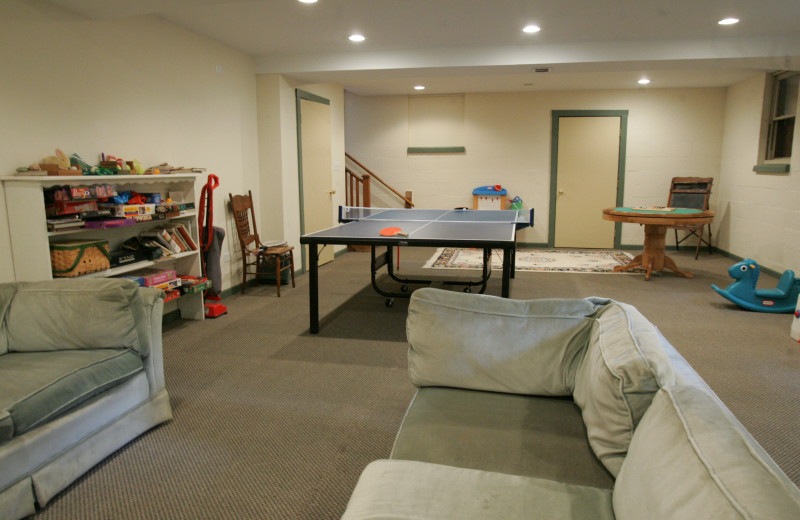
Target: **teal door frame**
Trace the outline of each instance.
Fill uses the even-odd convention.
[[[625,164],[626,150],[628,110],[552,110],[550,191],[548,239],[547,246],[554,247],[555,239],[555,220],[557,188],[559,121],[561,117],[620,117],[620,131],[618,168],[617,177],[616,207],[622,206],[624,197]],[[618,250],[621,246],[621,223],[615,222],[614,247]],[[602,218],[601,214],[596,218]]]
[[[297,149],[298,172],[299,194],[299,214],[300,235],[305,234],[305,228],[303,176],[302,145],[302,133],[301,100],[306,100],[323,104],[330,105],[330,100],[300,89],[295,89],[296,97],[296,117]],[[307,270],[306,248],[301,246],[301,273],[305,274]]]

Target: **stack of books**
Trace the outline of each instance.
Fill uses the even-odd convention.
[[[172,269],[165,269],[145,268],[120,276],[120,278],[126,278],[134,281],[143,287],[151,287],[162,290],[166,293],[166,301],[174,299],[180,296],[181,292],[182,279],[178,277],[176,271]]]
[[[167,256],[188,251],[197,251],[198,247],[188,230],[183,224],[173,224],[151,229],[140,233],[140,238],[148,245],[155,246],[161,248],[164,256]]]

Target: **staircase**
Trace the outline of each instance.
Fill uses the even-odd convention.
[[[348,153],[345,153],[346,158],[351,162],[358,171],[352,170],[348,164],[345,168],[346,184],[346,205],[358,207],[372,207],[371,200],[371,188],[373,179],[381,184],[403,202],[405,208],[410,208],[414,206],[412,200],[412,191],[406,191],[404,195],[400,194],[397,190],[390,186],[377,175]],[[370,246],[357,246],[349,245],[348,249],[354,251],[370,251]]]
[[[346,182],[346,205],[350,206],[371,207],[371,187],[373,179],[381,184],[403,202],[405,208],[415,207],[412,201],[412,193],[407,190],[404,196],[347,152],[345,154],[346,158],[356,167],[358,171],[352,170],[348,164],[345,168]]]

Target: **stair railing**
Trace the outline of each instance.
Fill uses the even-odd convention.
[[[371,177],[367,174],[361,176],[346,166],[345,170],[346,176],[346,205],[358,207],[371,207],[371,195],[370,191],[371,183],[370,184]]]
[[[346,193],[346,204],[349,206],[356,206],[371,207],[371,184],[370,179],[373,178],[379,182],[391,192],[403,201],[405,208],[415,207],[412,201],[412,193],[408,190],[405,195],[400,194],[397,190],[390,186],[378,176],[348,153],[344,155],[365,172],[361,177],[354,171],[349,168],[345,167],[347,192]]]

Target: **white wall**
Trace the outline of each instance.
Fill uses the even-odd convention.
[[[465,154],[447,155],[408,155],[408,96],[366,97],[346,93],[345,128],[348,151],[401,193],[411,189],[417,207],[452,207],[472,205],[472,189],[476,186],[502,184],[512,196],[519,195],[536,213],[536,227],[520,232],[519,241],[544,245],[548,240],[551,127],[551,111],[556,110],[629,110],[624,201],[626,205],[666,204],[671,178],[675,176],[719,176],[726,89],[635,89],[637,90],[466,94],[464,117]],[[622,244],[643,244],[643,231],[640,226],[625,224]],[[373,206],[399,205],[388,193],[375,186],[373,190]],[[717,201],[712,196],[712,210]]]
[[[0,175],[11,175],[17,167],[32,163],[60,148],[68,154],[77,153],[90,163],[96,163],[101,152],[129,159],[137,158],[146,166],[167,162],[175,166],[202,167],[219,176],[221,184],[215,195],[215,225],[225,228],[227,194],[250,190],[257,179],[256,102],[254,65],[251,57],[151,16],[116,21],[87,21],[66,17],[63,13],[47,11],[43,3],[16,2],[4,5],[0,32]],[[4,199],[0,216],[0,282],[13,280]],[[237,237],[227,234],[224,250],[230,251]],[[224,287],[230,286],[230,271],[223,265]],[[206,175],[198,176],[198,191],[206,181]]]
[[[719,247],[737,256],[754,259],[762,266],[781,272],[789,268],[800,273],[800,160],[800,133],[795,131],[793,145],[794,159],[787,174],[759,174],[752,170],[758,159],[758,149],[765,81],[763,74],[728,88],[725,111],[724,142],[722,152],[721,177],[717,218],[719,229],[715,239]]]
[[[280,209],[282,217],[278,218],[262,213],[262,220],[259,224],[259,232],[263,240],[282,237],[295,247],[295,269],[301,270],[301,256],[297,251],[299,247],[300,226],[299,185],[297,148],[296,89],[300,89],[329,100],[331,112],[331,153],[332,157],[331,186],[336,193],[332,195],[331,226],[335,225],[338,217],[338,206],[345,203],[344,155],[345,151],[344,117],[344,88],[339,84],[296,84],[280,75],[257,75],[259,150],[259,170],[262,205]],[[344,246],[335,246],[335,250],[341,250]]]
[[[257,75],[259,163],[259,178],[260,198],[254,202],[260,214],[259,230],[262,240],[285,239],[294,247],[299,247],[299,189],[297,175],[297,148],[295,92],[293,87],[286,79],[279,75]]]

